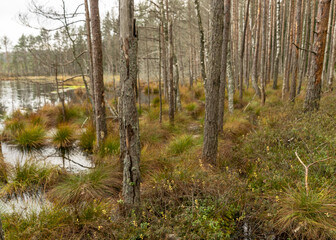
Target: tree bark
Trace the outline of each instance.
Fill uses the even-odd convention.
[[[305,112],[310,111],[318,110],[320,105],[319,103],[321,95],[321,80],[323,68],[324,52],[326,44],[326,40],[328,28],[328,23],[331,1],[332,0],[319,0],[318,11],[316,19],[316,31],[314,34],[314,43],[313,50],[316,54],[312,54],[311,64],[311,68],[310,77],[308,83],[306,96],[305,100],[304,107]]]
[[[279,70],[280,52],[280,8],[281,0],[277,0],[276,13],[276,53],[274,70],[273,85],[273,89],[277,89],[278,87],[278,80]]]
[[[200,6],[200,2],[199,0],[195,0],[195,6],[197,15],[198,23],[200,38],[200,54],[201,68],[202,78],[204,82],[206,82],[207,76],[206,77],[205,60],[205,44],[204,29],[203,29],[201,13]]]
[[[295,37],[294,41],[295,45],[291,43],[290,42],[293,53],[293,71],[291,84],[290,91],[290,101],[294,103],[296,95],[297,88],[296,90],[298,72],[299,58],[299,51],[298,47],[301,46],[301,37],[302,33],[301,28],[301,16],[302,0],[297,0],[296,4],[295,17],[296,18],[294,28],[294,37]]]
[[[95,94],[94,85],[93,68],[92,48],[91,29],[90,14],[88,4],[88,0],[86,0],[84,1],[85,9],[86,25],[87,43],[88,52],[89,68],[90,83],[92,99],[93,103],[92,105],[94,116],[95,116]],[[95,117],[94,118],[94,123],[95,121]]]
[[[169,68],[169,90],[168,88],[169,96],[169,120],[170,124],[174,124],[175,107],[174,86],[174,54],[173,35],[173,28],[171,20],[169,23]]]
[[[256,44],[255,49],[253,64],[252,83],[253,87],[255,90],[256,95],[260,98],[261,98],[261,93],[260,89],[258,85],[258,58],[259,54],[260,36],[261,18],[261,1],[263,0],[259,0],[258,12],[257,19],[258,17],[257,24],[257,29],[255,37]]]
[[[244,60],[245,44],[247,27],[248,23],[249,13],[250,0],[248,0],[246,9],[244,25],[244,29],[242,37],[241,46],[240,58],[240,62],[239,67],[240,65],[239,85],[239,97],[242,102],[243,94],[243,88],[244,64]]]
[[[221,61],[222,59],[221,66],[220,84],[219,95],[219,99],[218,118],[218,128],[219,132],[223,132],[224,113],[225,91],[227,67],[227,56],[230,31],[231,10],[231,0],[225,0],[224,5],[224,24],[223,39],[222,54]]]
[[[136,98],[134,86],[136,84],[137,76],[137,34],[134,16],[134,0],[119,0],[120,24],[120,47],[121,45],[120,64],[121,102],[122,115],[120,125],[120,131],[125,135],[121,139],[125,148],[121,154],[123,157],[123,196],[125,204],[132,207],[139,205],[140,201],[140,148],[139,127],[139,123],[136,105]]]
[[[336,2],[335,0],[334,8],[334,12],[335,12],[334,16],[333,34],[332,38],[333,40],[332,47],[332,51],[329,65],[328,76],[328,88],[331,92],[333,89],[333,83],[335,67],[336,49]]]
[[[99,8],[98,4],[98,0],[90,0],[91,19],[92,45],[93,68],[93,72],[95,96],[95,104],[96,126],[96,135],[97,147],[101,146],[101,144],[105,138],[107,134],[106,117],[105,109],[104,90],[103,67],[102,41],[101,35],[100,24]]]
[[[266,3],[267,2],[263,1],[262,8],[262,13],[263,11],[262,17],[263,15],[262,28],[262,35],[258,36],[262,38],[261,60],[261,104],[264,105],[266,100],[266,95],[265,91],[266,79],[265,71],[266,61],[266,49],[267,39],[266,30],[267,16],[267,12]],[[258,20],[261,21],[261,20],[262,19]]]
[[[218,117],[219,95],[220,82],[221,68],[221,59],[223,36],[223,26],[224,4],[224,0],[212,0],[211,19],[211,39],[210,44],[209,59],[208,78],[205,85],[206,95],[205,117],[204,130],[203,153],[203,160],[207,162],[212,164],[216,164],[216,160],[218,148]]]

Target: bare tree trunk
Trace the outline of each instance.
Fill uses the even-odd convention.
[[[105,109],[104,90],[103,67],[102,42],[100,26],[99,8],[98,4],[98,0],[90,0],[91,19],[92,25],[91,23],[92,37],[92,46],[93,68],[93,76],[95,81],[94,83],[95,97],[96,128],[97,146],[99,147],[105,138],[107,134],[106,117]]]
[[[240,58],[240,62],[239,67],[240,65],[239,88],[239,97],[241,101],[243,97],[243,82],[244,71],[243,73],[244,67],[244,60],[245,44],[247,27],[248,23],[249,13],[250,0],[248,0],[246,9],[244,25],[244,29],[242,37],[241,46]]]
[[[304,106],[304,111],[311,111],[318,110],[320,105],[319,100],[320,102],[321,90],[321,80],[323,68],[324,52],[326,44],[326,40],[328,28],[328,23],[331,1],[332,0],[319,0],[318,11],[316,19],[316,31],[314,35],[314,46],[313,51],[316,53],[312,55],[311,64],[311,69],[310,78],[308,82],[307,91]]]
[[[259,0],[258,13],[257,19],[258,17],[257,24],[257,29],[255,38],[256,44],[253,63],[252,83],[253,87],[255,90],[256,94],[259,98],[261,97],[261,93],[260,89],[258,85],[258,58],[259,54],[260,36],[261,18],[261,1],[263,0]]]
[[[232,57],[231,50],[228,50],[227,55],[227,67],[226,72],[227,70],[228,84],[228,110],[231,115],[234,111],[234,83],[232,67]]]
[[[295,19],[296,17],[294,28],[294,35],[295,39],[294,40],[294,44],[290,44],[293,52],[293,65],[294,71],[292,75],[292,78],[290,90],[290,101],[294,103],[296,95],[297,88],[296,90],[297,80],[298,71],[299,59],[299,47],[301,47],[301,34],[302,36],[301,27],[301,16],[302,0],[297,0],[296,4],[296,8]]]
[[[227,67],[227,56],[230,31],[231,10],[231,0],[225,0],[224,5],[224,25],[223,38],[222,55],[220,82],[219,94],[219,98],[218,119],[218,128],[219,132],[223,132],[224,113],[225,91]]]
[[[206,78],[205,60],[205,44],[204,31],[202,23],[202,20],[200,6],[200,2],[199,0],[195,0],[195,6],[198,20],[198,24],[200,37],[200,53],[201,69],[203,81],[206,82],[207,76]]]
[[[277,0],[276,13],[276,53],[274,70],[273,85],[273,89],[277,89],[278,87],[278,79],[279,69],[280,51],[280,8],[281,0]]]
[[[164,96],[167,101],[168,97],[168,79],[167,60],[167,54],[166,39],[166,35],[164,29],[165,23],[166,21],[164,11],[164,4],[163,0],[160,1],[161,15],[161,32],[162,56],[163,74],[164,92]]]
[[[134,85],[136,84],[137,76],[137,34],[134,16],[134,0],[119,0],[120,24],[121,61],[120,65],[121,95],[121,109],[122,107],[121,126],[120,131],[124,133],[123,143],[126,147],[122,153],[123,157],[123,196],[125,204],[132,207],[140,204],[140,150],[139,127],[139,123],[136,105],[136,99]]]
[[[292,57],[292,52],[294,51],[291,51],[292,47],[293,30],[292,27],[292,21],[294,13],[294,0],[291,0],[290,3],[289,10],[290,8],[290,19],[288,23],[287,42],[287,47],[286,60],[283,73],[284,74],[284,78],[282,92],[282,99],[284,100],[289,90],[289,84],[290,72]]]
[[[266,32],[267,14],[266,3],[267,2],[263,1],[262,8],[263,16],[262,31],[262,35],[258,36],[262,38],[261,60],[261,74],[260,72],[261,78],[261,104],[264,105],[266,100],[265,86],[266,84],[265,72],[266,58],[266,42],[267,44],[266,37],[267,37]],[[258,20],[261,21],[261,20],[262,19]]]
[[[333,83],[335,67],[336,49],[336,1],[334,1],[334,12],[335,12],[334,16],[333,33],[332,39],[333,39],[332,47],[332,51],[329,65],[328,76],[328,88],[331,92],[333,89]]]
[[[173,29],[172,22],[169,22],[169,67],[169,90],[168,88],[169,94],[169,120],[170,124],[174,124],[175,106],[175,105],[174,98],[175,100],[174,93],[174,72],[173,74],[174,68],[174,54],[173,35]]]
[[[91,31],[90,14],[88,4],[88,0],[86,0],[84,1],[85,9],[86,24],[87,40],[88,55],[89,65],[89,69],[90,83],[92,99],[93,103],[92,106],[94,115],[94,119],[93,119],[95,122],[95,94],[94,85],[93,68],[92,48]]]
[[[219,95],[221,68],[222,43],[223,41],[223,27],[224,5],[224,0],[212,0],[211,19],[211,39],[210,44],[209,59],[208,78],[206,82],[206,98],[204,131],[203,152],[203,160],[207,162],[212,164],[216,164],[217,153],[218,149],[218,117]]]
[[[159,99],[160,109],[159,118],[159,122],[162,123],[162,41],[164,41],[164,38],[162,34],[161,33],[161,29],[163,29],[163,26],[162,21],[159,26],[159,60]]]
[[[149,67],[149,63],[148,59],[149,57],[147,37],[148,38],[147,28],[145,25],[145,46],[146,56],[145,54],[146,58],[146,65],[147,81],[147,96],[148,94],[147,103],[149,110],[150,108],[150,80]]]

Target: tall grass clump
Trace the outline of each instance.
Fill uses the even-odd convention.
[[[0,159],[0,186],[3,182],[4,184],[8,183],[9,171],[9,166],[1,157]]]
[[[90,171],[70,175],[67,177],[48,193],[48,197],[53,201],[61,205],[68,205],[76,207],[76,208],[81,207],[85,203],[107,199],[118,196],[121,188],[121,174],[114,167],[102,165],[94,169],[88,170]]]
[[[175,138],[171,141],[168,147],[169,154],[170,153],[176,155],[177,155],[181,154],[193,146],[193,141],[192,136],[188,135],[183,135]]]
[[[15,136],[25,128],[25,122],[19,119],[11,118],[13,119],[6,120],[5,123],[4,132],[3,130],[2,136],[3,140],[10,140],[14,139]]]
[[[102,157],[114,155],[118,155],[120,150],[120,141],[118,135],[117,137],[111,135],[107,137],[102,145],[99,150],[99,154],[101,158]]]
[[[335,239],[336,235],[336,203],[335,192],[330,188],[325,188],[314,190],[310,190],[308,194],[306,192],[304,188],[300,187],[296,189],[287,189],[282,196],[278,199],[278,210],[276,214],[275,226],[282,232],[289,234],[291,236],[301,239]]]
[[[43,127],[39,126],[26,126],[23,130],[18,132],[15,137],[14,142],[16,144],[21,148],[26,150],[30,150],[35,148],[39,148],[43,146],[45,142],[45,131]]]
[[[1,190],[1,195],[19,195],[25,192],[32,192],[37,191],[42,188],[47,189],[58,181],[65,173],[58,168],[58,167],[46,165],[30,160],[22,164],[18,162],[15,166],[13,171],[12,176],[8,184],[5,185]]]
[[[53,144],[58,148],[69,148],[72,146],[75,139],[74,134],[74,128],[72,125],[66,124],[63,124],[59,125],[55,133],[53,134],[52,139]]]
[[[79,146],[85,151],[91,153],[93,152],[94,144],[94,143],[96,139],[95,131],[93,127],[90,126],[80,135],[79,140]]]

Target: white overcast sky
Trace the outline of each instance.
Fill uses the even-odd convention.
[[[19,12],[27,12],[28,6],[31,0],[1,0],[0,7],[0,37],[3,37],[5,35],[10,38],[14,45],[22,34],[34,34],[38,33],[38,31],[22,25],[18,19]],[[105,15],[105,13],[113,8],[118,11],[118,0],[99,0],[100,4],[100,11],[101,17]],[[62,5],[62,0],[34,0],[41,4],[44,4],[45,6],[54,7],[57,9]],[[66,6],[70,11],[76,8],[79,4],[83,3],[83,0],[65,0]]]

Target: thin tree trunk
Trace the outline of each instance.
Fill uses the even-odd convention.
[[[280,51],[280,8],[281,0],[277,0],[276,13],[276,50],[275,65],[274,70],[273,85],[273,89],[277,89],[278,87],[278,79],[279,69]]]
[[[174,54],[173,35],[173,29],[172,22],[169,22],[169,67],[169,90],[169,120],[170,124],[174,124],[175,105],[174,100],[175,99],[174,94],[174,72],[173,74],[174,68]]]
[[[163,26],[162,21],[159,26],[159,60],[159,99],[160,109],[159,118],[159,122],[162,123],[162,41],[164,41],[164,38],[162,34],[161,33],[161,28],[163,28]]]
[[[210,44],[209,59],[208,78],[206,82],[206,96],[204,132],[203,151],[203,160],[207,162],[212,164],[216,164],[217,153],[218,149],[218,118],[219,96],[220,81],[221,69],[221,60],[223,37],[223,27],[224,5],[224,0],[212,0],[211,19],[211,39]]]
[[[328,23],[331,1],[332,0],[319,0],[318,11],[316,19],[316,31],[314,34],[314,46],[313,51],[316,53],[312,55],[311,64],[311,69],[310,78],[308,82],[307,91],[304,106],[304,111],[311,111],[318,110],[320,105],[319,101],[321,96],[321,80],[323,68],[324,55],[325,51],[327,33],[328,29]]]
[[[328,74],[328,88],[331,92],[333,89],[333,83],[335,67],[336,49],[336,1],[334,1],[334,12],[335,12],[334,16],[333,35],[332,37],[333,41],[332,46],[332,50],[329,67]]]
[[[261,61],[261,104],[264,105],[266,100],[265,86],[266,84],[265,72],[266,60],[266,43],[267,45],[266,36],[267,38],[266,32],[267,14],[266,3],[267,2],[263,1],[262,8],[263,12],[262,17],[263,15],[262,34],[262,35],[258,36],[262,38]],[[261,21],[261,20],[262,19],[258,20]]]
[[[295,102],[296,93],[297,89],[296,90],[297,80],[298,71],[299,59],[299,48],[297,47],[301,47],[301,37],[302,33],[301,28],[301,16],[302,0],[297,0],[296,5],[296,11],[295,15],[296,17],[294,29],[294,35],[295,39],[294,40],[294,44],[291,43],[291,47],[293,52],[293,65],[294,71],[293,71],[291,84],[290,91],[290,99],[288,99],[292,102]]]
[[[257,24],[257,29],[255,38],[256,43],[254,56],[253,65],[252,81],[253,89],[254,87],[256,93],[259,98],[261,97],[261,93],[260,89],[258,85],[258,58],[259,54],[260,36],[261,18],[261,1],[263,0],[259,0],[258,12],[257,19],[258,17]]]
[[[121,60],[120,64],[121,96],[121,109],[122,107],[121,126],[120,131],[124,133],[123,143],[126,147],[123,153],[123,196],[125,204],[132,207],[139,205],[140,201],[140,148],[139,127],[139,123],[136,105],[136,99],[134,85],[136,84],[137,76],[137,34],[134,16],[134,0],[119,0],[120,24],[120,32]]]
[[[239,97],[242,102],[243,94],[243,78],[244,74],[243,69],[244,71],[244,60],[245,44],[247,27],[248,23],[249,13],[250,0],[248,0],[245,14],[244,29],[242,37],[241,46],[240,58],[240,62],[239,67],[240,65],[239,88]]]
[[[88,4],[88,0],[86,0],[84,1],[85,9],[86,25],[87,43],[88,52],[89,68],[90,83],[92,99],[93,103],[92,105],[94,116],[95,116],[95,94],[94,85],[93,68],[92,48],[91,31],[90,14]],[[94,118],[93,120],[95,121],[95,117]]]
[[[96,135],[97,147],[101,146],[101,144],[105,138],[107,134],[106,117],[105,109],[104,90],[103,67],[102,42],[100,26],[99,8],[98,4],[98,0],[90,0],[91,19],[92,25],[91,23],[92,37],[92,46],[93,68],[93,75],[95,82],[94,81],[95,99],[96,131]]]
[[[207,76],[206,77],[205,60],[205,44],[204,29],[203,29],[201,13],[200,6],[200,2],[199,0],[195,0],[195,6],[197,15],[198,23],[200,38],[200,54],[201,68],[202,78],[204,82],[206,82]]]
[[[228,46],[229,40],[230,30],[231,10],[230,12],[231,6],[231,0],[225,0],[224,5],[224,26],[223,37],[222,56],[220,81],[219,98],[218,119],[218,128],[219,132],[223,132],[224,113],[225,91],[227,67]]]

